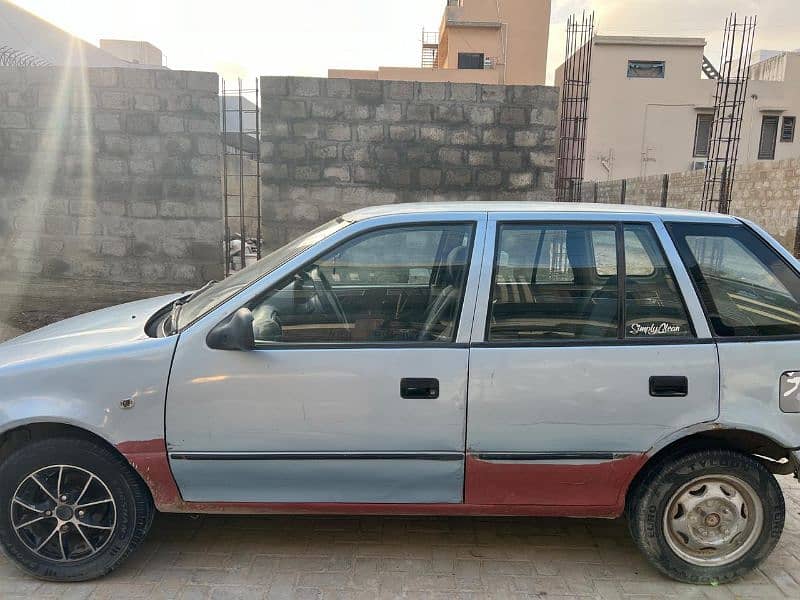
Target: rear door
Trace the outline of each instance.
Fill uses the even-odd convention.
[[[642,463],[643,455],[656,441],[684,427],[718,417],[718,367],[716,351],[687,274],[676,260],[677,254],[660,220],[646,217],[633,223],[622,216],[566,214],[531,219],[529,215],[499,215],[490,223],[476,317],[470,361],[467,483],[466,502],[580,506],[612,506],[619,502],[625,479]]]
[[[710,325],[718,345],[721,375],[721,420],[725,425],[759,432],[789,448],[800,447],[800,277],[795,259],[774,240],[751,224],[673,223],[668,226],[693,279],[709,318]]]

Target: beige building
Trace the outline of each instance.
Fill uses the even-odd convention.
[[[421,67],[380,67],[376,70],[329,69],[328,77],[435,82],[449,82],[524,85],[544,85],[546,69],[551,0],[442,0],[445,4],[439,32],[422,32]]]
[[[6,0],[0,0],[0,63],[4,66],[75,66],[79,63],[88,67],[140,67],[131,64],[113,54],[70,34],[54,25]]]
[[[161,50],[150,43],[145,41],[110,39],[100,39],[100,48],[116,57],[129,63],[145,66],[156,67],[161,67],[163,64],[163,55]]]
[[[587,119],[584,180],[600,181],[691,170],[704,168],[709,148],[709,136],[714,110],[714,98],[717,82],[701,75],[706,43],[703,38],[596,36],[593,43]],[[800,52],[757,52],[754,57],[744,111],[739,152],[739,164],[783,159],[800,156],[800,141],[795,134],[796,117],[800,111]],[[563,78],[563,65],[556,72],[555,83],[559,86]]]

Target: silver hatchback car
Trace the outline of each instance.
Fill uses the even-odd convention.
[[[23,570],[42,579],[80,581],[107,574],[136,549],[151,526],[154,512],[297,514],[510,515],[628,518],[633,539],[658,569],[677,580],[697,583],[724,582],[743,575],[763,561],[778,541],[784,524],[784,498],[773,474],[797,474],[800,462],[800,264],[760,228],[730,216],[640,207],[517,203],[402,204],[356,211],[320,227],[223,281],[191,293],[135,302],[63,321],[0,345],[0,546]]]

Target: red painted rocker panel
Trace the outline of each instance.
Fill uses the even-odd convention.
[[[485,461],[468,454],[466,460],[465,487],[465,502],[458,504],[298,503],[187,502],[182,499],[169,465],[166,445],[163,439],[120,443],[117,447],[148,485],[157,508],[162,512],[245,514],[310,514],[419,515],[522,516],[618,517],[624,509],[625,493],[632,479],[647,459],[647,455],[632,455],[624,458],[588,464],[567,464]]]

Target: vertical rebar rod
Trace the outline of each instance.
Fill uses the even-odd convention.
[[[716,210],[722,213],[729,212],[732,200],[747,90],[751,57],[757,23],[757,17],[744,17],[741,21],[735,11],[726,19],[724,32],[720,67],[715,94],[715,112],[711,130],[711,140],[703,187],[702,209],[708,211]]]
[[[231,262],[230,251],[230,238],[228,200],[228,172],[227,149],[227,101],[225,81],[223,78],[221,84],[221,95],[220,99],[221,103],[222,119],[222,147],[223,169],[223,209],[224,231],[224,241],[223,239],[225,261],[224,274],[227,277],[230,273]]]
[[[731,163],[736,160],[732,153],[735,146],[734,138],[736,118],[738,114],[738,104],[741,78],[742,52],[744,48],[745,32],[742,30],[739,53],[736,69],[735,85],[733,87],[733,96],[730,102],[730,120],[726,123],[727,127],[728,137],[725,147],[725,158],[720,181],[720,188],[717,209],[720,213],[728,213],[729,189],[729,178]],[[733,59],[737,43],[737,32],[738,20],[734,12],[731,40],[731,60],[729,74],[733,72]],[[726,93],[726,110],[728,107],[728,101],[731,95]]]
[[[242,80],[238,77],[238,106],[239,132],[239,197],[240,231],[241,242],[240,257],[240,265],[243,270],[246,265],[246,232],[244,180],[244,137],[243,102]]]
[[[590,77],[590,68],[593,49],[592,39],[594,28],[594,13],[590,14],[588,27],[584,28],[582,39],[582,47],[584,50],[584,55],[582,58],[582,75],[581,79],[582,83],[583,93],[581,100],[580,122],[580,136],[578,142],[577,171],[576,175],[578,190],[578,201],[582,199],[581,191],[584,174],[586,137],[587,133],[589,91]]]
[[[569,73],[571,56],[572,24],[574,15],[569,15],[567,23],[567,34],[565,40],[565,61],[563,65],[559,127],[559,144],[557,154],[556,177],[556,197],[557,201],[565,201],[564,194],[566,161],[566,137],[567,133],[566,128],[569,118],[567,113],[569,109],[568,103],[569,91],[568,87],[569,83]]]
[[[230,86],[223,80],[221,88],[223,152],[223,216],[225,223],[225,245],[226,275],[247,265],[248,238],[252,243],[255,234],[256,258],[260,259],[262,252],[262,213],[260,201],[261,190],[260,167],[260,81],[256,79],[254,89],[246,88],[240,78],[237,86]],[[241,256],[235,258],[232,248],[232,237],[237,227],[239,232]],[[229,115],[231,119],[239,118],[238,129],[230,130]],[[239,173],[234,172],[234,157],[238,157]],[[239,213],[232,211],[234,199],[238,201]],[[238,178],[238,190],[233,189],[234,178]],[[249,117],[254,118],[254,124],[249,126]],[[256,96],[252,103],[248,99],[250,95]],[[250,182],[255,176],[256,182]]]
[[[560,105],[559,136],[556,172],[556,197],[558,201],[576,202],[582,200],[582,187],[585,157],[588,102],[594,26],[594,14],[583,12],[579,23],[576,15],[571,15],[568,19]]]
[[[256,156],[255,160],[256,164],[256,197],[255,201],[256,209],[257,222],[256,226],[257,230],[257,240],[256,238],[257,247],[256,251],[257,255],[257,260],[260,260],[262,256],[262,234],[261,190],[260,163],[261,165],[260,133],[260,111],[261,107],[260,96],[260,80],[256,76],[255,85],[255,122]]]
[[[566,160],[565,167],[566,171],[564,185],[565,201],[571,202],[572,199],[567,192],[571,192],[571,186],[574,168],[574,162],[572,158],[574,150],[574,139],[575,135],[574,118],[575,111],[577,107],[575,101],[576,84],[575,73],[578,62],[578,57],[576,56],[577,44],[577,19],[573,16],[569,37],[570,41],[569,49],[570,57],[568,63],[569,67],[566,71],[566,80],[565,87],[566,91],[567,111],[565,146]]]
[[[727,214],[732,197],[733,187],[738,160],[738,153],[741,136],[744,109],[748,84],[751,58],[757,22],[757,17],[753,17],[745,21],[745,27],[742,37],[742,47],[740,51],[739,77],[743,84],[739,87],[740,91],[737,104],[737,112],[734,126],[732,160],[727,175],[727,186],[725,211]],[[746,62],[741,59],[746,57]]]

